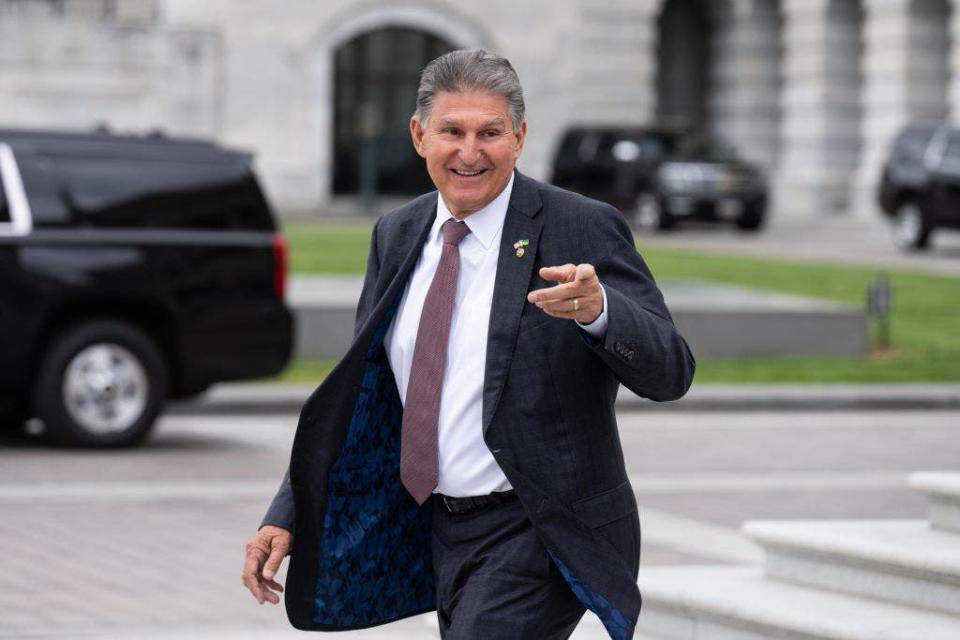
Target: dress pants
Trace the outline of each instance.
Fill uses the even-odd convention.
[[[445,640],[556,640],[569,638],[586,609],[577,599],[550,558],[517,497],[464,515],[450,514],[439,497],[434,497],[432,550],[437,593],[437,611],[441,636]]]

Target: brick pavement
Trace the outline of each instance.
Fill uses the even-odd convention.
[[[140,451],[81,452],[46,449],[31,442],[4,437],[0,447],[0,638],[111,638],[116,640],[186,638],[293,638],[279,607],[257,606],[239,583],[243,543],[255,527],[286,463],[295,415],[273,416],[176,416],[163,419],[155,439]],[[896,480],[914,469],[956,468],[960,459],[960,411],[872,412],[622,413],[621,427],[630,473],[637,485],[643,525],[643,566],[735,562],[750,555],[736,527],[748,517],[920,517],[922,504]],[[337,638],[433,638],[428,616],[361,633],[339,634]],[[582,640],[605,637],[592,617],[584,620],[576,637]]]

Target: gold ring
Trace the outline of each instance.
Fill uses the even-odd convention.
[[[578,298],[574,298],[573,301],[574,306],[574,310],[575,312],[579,310],[579,302]]]

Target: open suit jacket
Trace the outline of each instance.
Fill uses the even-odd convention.
[[[636,582],[639,559],[640,531],[635,497],[627,476],[613,408],[619,384],[654,401],[680,398],[690,386],[695,364],[687,345],[677,331],[652,276],[634,246],[631,234],[620,213],[606,205],[516,174],[502,235],[489,324],[483,396],[482,426],[485,442],[513,487],[551,557],[580,601],[600,618],[612,638],[631,638],[642,603]],[[342,360],[302,407],[287,476],[264,521],[295,531],[285,597],[288,615],[294,627],[310,630],[335,630],[373,626],[436,608],[431,557],[431,500],[419,508],[399,481],[401,403],[383,341],[436,214],[437,193],[433,191],[383,216],[374,227],[365,279],[358,309],[354,342]],[[551,318],[525,299],[530,290],[554,285],[539,278],[538,268],[569,263],[593,263],[606,290],[608,327],[603,341],[594,339],[571,320]],[[521,258],[513,243],[529,241]]]

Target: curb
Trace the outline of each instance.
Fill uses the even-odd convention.
[[[813,411],[856,410],[939,410],[960,409],[960,384],[915,384],[831,385],[695,385],[685,397],[677,401],[660,403],[638,397],[622,388],[615,407],[621,411]],[[176,415],[247,414],[259,415],[299,413],[301,406],[314,389],[315,385],[289,385],[262,383],[234,383],[218,385],[196,400],[170,403],[166,413]]]

